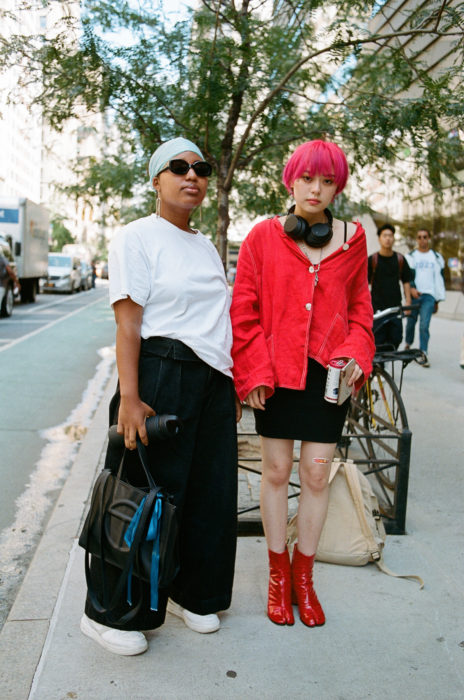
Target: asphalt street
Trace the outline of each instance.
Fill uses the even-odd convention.
[[[114,319],[108,304],[107,285],[101,282],[97,289],[75,295],[39,295],[35,304],[17,305],[11,318],[0,319],[0,371],[2,379],[0,410],[0,475],[2,486],[0,494],[0,624],[2,624],[66,477],[80,442],[88,427],[106,379],[114,363]]]

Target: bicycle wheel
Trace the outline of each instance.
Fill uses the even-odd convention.
[[[372,461],[370,467],[374,471],[379,482],[388,489],[394,490],[396,485],[399,454],[399,438],[403,430],[408,427],[406,412],[400,393],[396,384],[389,373],[381,367],[376,366],[365,386],[362,399],[362,421],[370,436],[366,440],[366,448]]]

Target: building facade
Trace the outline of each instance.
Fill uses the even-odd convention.
[[[0,161],[0,195],[28,198],[47,207],[53,220],[60,221],[70,232],[77,243],[87,245],[93,254],[105,247],[106,234],[103,215],[98,203],[79,197],[73,197],[62,189],[76,184],[75,166],[83,159],[90,155],[99,158],[105,146],[105,119],[103,114],[91,115],[84,112],[77,118],[69,119],[59,132],[51,129],[43,120],[40,107],[33,104],[34,98],[40,89],[40,85],[28,80],[28,63],[21,63],[0,74],[0,147],[2,154]],[[32,2],[27,10],[19,0],[1,0],[0,7],[2,12],[0,32],[3,38],[19,35],[52,37],[56,32],[65,30],[69,32],[67,38],[70,43],[79,41],[80,4],[75,0],[68,2]]]

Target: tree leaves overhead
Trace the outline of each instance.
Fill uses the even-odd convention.
[[[68,117],[80,117],[84,111],[104,112],[110,125],[106,160],[79,162],[80,194],[123,205],[145,182],[148,157],[161,141],[182,134],[197,142],[216,169],[204,215],[207,222],[214,222],[223,257],[231,209],[255,215],[283,209],[287,195],[280,183],[281,167],[290,150],[302,141],[318,137],[335,139],[348,153],[350,160],[361,165],[386,162],[402,157],[406,147],[437,183],[444,168],[452,174],[452,160],[462,149],[459,139],[449,139],[448,133],[462,123],[462,95],[463,7],[458,3],[438,2],[422,3],[417,11],[404,8],[400,30],[381,35],[369,34],[369,19],[382,5],[376,2],[299,0],[199,0],[196,10],[182,16],[173,12],[168,3],[138,0],[83,0],[81,25],[60,24],[48,37],[11,37],[0,46],[0,66],[18,62],[28,65],[25,80],[42,86],[36,97],[47,120],[58,130]],[[445,74],[432,74],[414,56],[414,31],[421,41],[448,33],[453,46],[454,63]]]

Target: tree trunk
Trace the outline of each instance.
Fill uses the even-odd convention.
[[[229,211],[229,191],[224,188],[222,181],[218,177],[217,188],[218,212],[216,245],[225,268],[227,268],[227,235],[230,222]]]

